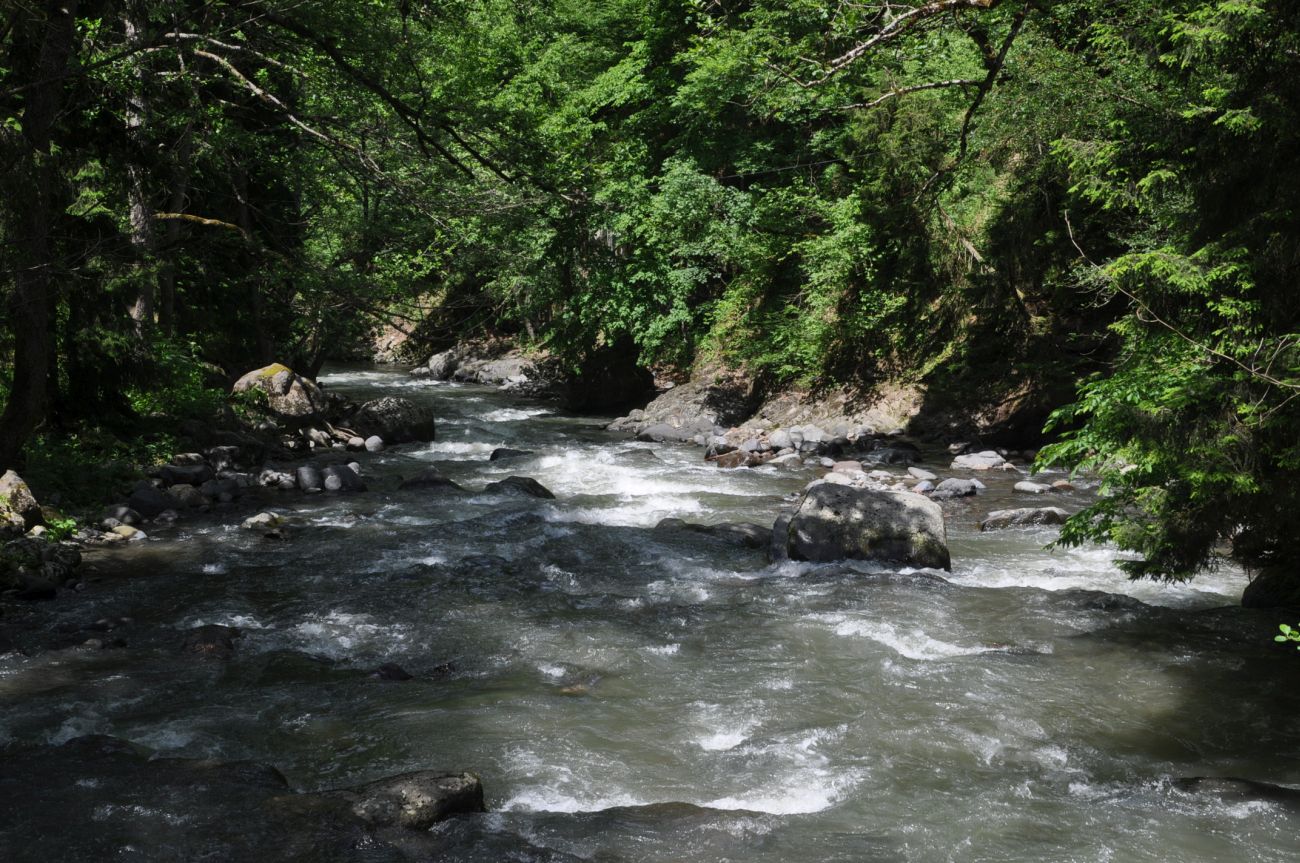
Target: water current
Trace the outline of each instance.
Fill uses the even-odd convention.
[[[482,775],[490,813],[436,825],[430,860],[775,861],[1236,861],[1294,857],[1300,814],[1277,803],[1226,800],[1179,791],[1178,776],[1240,776],[1283,784],[1300,779],[1299,658],[1271,642],[1274,616],[1235,609],[1245,577],[1228,568],[1180,586],[1128,582],[1106,548],[1045,550],[1052,528],[979,533],[975,522],[991,509],[1038,504],[1010,491],[1014,477],[992,476],[980,497],[945,503],[954,568],[949,583],[892,577],[875,565],[769,564],[764,554],[694,532],[654,530],[660,519],[768,524],[820,468],[714,469],[695,447],[637,443],[603,430],[605,419],[568,416],[485,388],[433,383],[374,369],[338,369],[321,380],[358,400],[391,393],[435,405],[438,440],[362,458],[369,492],[352,496],[279,494],[264,501],[296,522],[289,541],[266,540],[237,526],[253,505],[151,532],[149,541],[91,555],[102,576],[82,596],[21,610],[49,630],[75,630],[88,617],[131,617],[125,649],[0,655],[0,745],[9,750],[108,733],[169,757],[248,759],[275,765],[297,789],[334,788],[410,769],[470,769]],[[181,631],[205,622],[235,625],[245,633],[232,660],[201,663],[174,650]],[[193,816],[186,794],[170,792],[130,814],[180,831]],[[434,464],[472,493],[397,492],[397,478]],[[529,475],[556,493],[555,501],[477,494],[487,481]],[[415,676],[408,682],[378,681],[369,672],[392,661]],[[533,451],[523,458],[489,463],[488,454],[501,445]],[[1053,496],[1051,503],[1077,509],[1087,490]],[[94,782],[53,770],[50,783]],[[937,451],[927,466],[953,476]],[[146,848],[114,859],[151,859]]]

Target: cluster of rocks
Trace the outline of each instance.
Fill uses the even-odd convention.
[[[401,850],[442,820],[486,811],[482,783],[477,775],[464,771],[416,770],[330,790],[296,790],[276,767],[258,762],[168,757],[119,738],[91,734],[56,745],[14,748],[0,756],[0,792],[8,803],[14,825],[7,838],[24,859],[87,860],[124,856],[173,860],[223,859],[302,860],[357,859],[357,848],[373,859],[408,859]],[[177,807],[185,811],[185,830],[142,830],[140,812],[169,812]]]
[[[0,593],[19,600],[42,600],[54,598],[60,588],[81,589],[84,585],[78,572],[81,561],[80,551],[74,543],[51,541],[39,535],[11,539],[0,546]]]
[[[0,549],[0,594],[22,600],[52,599],[60,588],[80,589],[85,586],[78,573],[82,555],[75,543],[54,540],[45,523],[58,515],[51,509],[41,507],[28,486],[16,472],[9,470],[0,476]]]
[[[638,365],[636,345],[623,341],[592,351],[578,363],[576,371],[558,358],[543,354],[527,354],[504,340],[463,343],[436,354],[409,372],[415,377],[495,386],[520,396],[556,401],[566,409],[581,411],[621,408],[648,399],[654,388],[653,374]]]
[[[232,387],[232,394],[243,397],[264,415],[259,431],[277,433],[279,446],[290,453],[318,450],[382,451],[387,445],[431,441],[436,436],[436,423],[429,410],[403,398],[388,396],[357,405],[333,393],[328,393],[317,383],[298,374],[283,364],[277,363],[244,374]]]
[[[554,364],[548,360],[530,357],[502,342],[477,342],[461,344],[435,354],[425,362],[410,371],[412,376],[442,381],[453,381],[497,386],[522,395],[543,396],[554,394],[558,380]]]

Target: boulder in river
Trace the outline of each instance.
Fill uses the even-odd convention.
[[[401,482],[399,486],[400,490],[427,489],[445,489],[458,491],[463,490],[461,486],[444,475],[436,467],[429,467],[412,477]]]
[[[36,526],[44,524],[41,508],[27,485],[18,474],[11,470],[6,470],[0,477],[0,535],[18,535]]]
[[[931,493],[931,498],[937,500],[974,496],[981,486],[974,481],[968,479],[950,478],[944,480],[937,485]]]
[[[508,448],[495,448],[489,456],[489,461],[492,462],[508,459],[524,457],[533,454],[533,451]]]
[[[555,499],[555,495],[535,479],[521,476],[510,476],[503,480],[490,483],[483,489],[484,493],[491,494],[500,494],[521,495],[544,499]]]
[[[399,397],[387,396],[363,404],[349,419],[349,425],[363,437],[378,436],[385,442],[402,443],[431,441],[435,439],[436,425],[430,408]]]
[[[1242,606],[1249,608],[1273,608],[1277,607],[1300,608],[1300,581],[1293,567],[1279,566],[1262,568],[1251,580],[1244,590],[1242,597]]]
[[[1226,802],[1239,803],[1259,802],[1274,803],[1293,808],[1300,808],[1300,788],[1290,787],[1254,780],[1232,777],[1188,777],[1175,780],[1174,785],[1178,790],[1188,793],[1218,797]]]
[[[252,371],[239,378],[232,388],[232,394],[259,393],[272,413],[282,419],[302,423],[323,416],[328,407],[328,401],[323,391],[312,381],[299,375],[283,364],[275,363]]]
[[[1015,483],[1013,488],[1015,492],[1030,494],[1041,495],[1053,491],[1053,487],[1046,484],[1026,480]]]
[[[923,496],[906,492],[860,489],[834,484],[819,484],[806,491],[793,515],[779,519],[774,527],[773,556],[810,561],[829,561],[843,559],[881,560],[919,567],[950,569],[951,564],[942,512],[937,504]]]
[[[127,502],[128,507],[146,518],[152,518],[175,506],[176,500],[146,481],[140,481],[135,487]]]
[[[398,827],[421,831],[427,830],[434,824],[455,814],[483,812],[485,808],[482,784],[476,775],[469,773],[449,773],[425,770],[401,774],[357,787],[323,793],[347,801],[353,814],[371,827]]]
[[[981,531],[999,530],[1013,527],[1063,524],[1070,516],[1066,510],[1056,507],[1042,507],[1040,508],[1023,508],[991,511],[979,525]]]
[[[998,452],[991,450],[986,450],[981,452],[958,455],[951,464],[951,469],[959,469],[979,471],[996,470],[1004,470],[1012,467],[1008,461]]]
[[[329,465],[322,470],[323,480],[323,487],[326,491],[347,492],[362,492],[367,490],[366,484],[350,465]]]
[[[159,476],[167,486],[181,485],[198,486],[215,478],[215,474],[211,467],[206,462],[198,464],[172,464],[164,465],[160,470]]]
[[[687,531],[714,538],[727,543],[743,547],[756,549],[767,547],[771,542],[772,530],[761,525],[750,523],[727,523],[711,525],[693,523],[675,518],[665,518],[656,524],[655,532]]]
[[[233,655],[235,648],[235,640],[241,637],[242,633],[237,628],[223,625],[209,624],[197,627],[187,632],[182,645],[182,652],[210,658],[227,659]]]

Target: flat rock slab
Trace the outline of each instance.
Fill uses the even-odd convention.
[[[1043,507],[1041,508],[1023,508],[993,511],[989,513],[979,526],[981,531],[997,530],[1014,527],[1063,524],[1070,516],[1066,510],[1056,507]]]

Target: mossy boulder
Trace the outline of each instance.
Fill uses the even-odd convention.
[[[45,524],[41,508],[30,489],[20,476],[10,469],[0,476],[0,536],[17,536],[38,525]]]
[[[324,393],[315,382],[298,374],[288,367],[280,363],[273,364],[248,372],[237,380],[232,388],[232,394],[259,393],[265,398],[266,407],[281,420],[302,423],[320,418],[328,410],[328,402]]]

